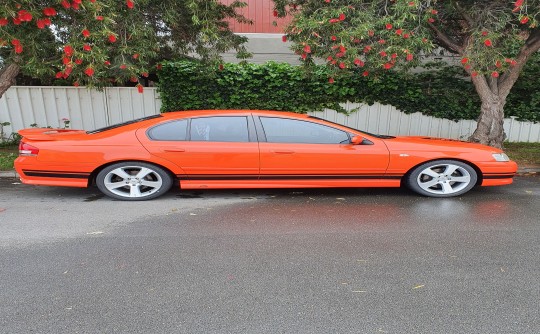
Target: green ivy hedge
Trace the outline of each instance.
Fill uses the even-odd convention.
[[[418,73],[388,73],[377,76],[362,76],[360,72],[354,72],[335,78],[334,84],[328,81],[330,74],[324,66],[313,65],[309,70],[283,63],[270,62],[262,65],[252,64],[225,64],[222,69],[188,61],[165,63],[159,73],[159,87],[162,100],[162,111],[202,109],[253,109],[282,110],[300,112],[317,111],[326,108],[346,112],[338,103],[347,101],[371,104],[378,102],[391,105],[406,113],[420,112],[426,115],[454,120],[477,118],[480,108],[480,101],[470,81],[464,80],[461,68],[438,64],[428,64],[425,71]],[[534,61],[524,73],[510,95],[505,110],[507,116],[516,116],[519,120],[540,121],[540,93],[538,89],[538,77],[534,74],[540,73],[540,61]]]

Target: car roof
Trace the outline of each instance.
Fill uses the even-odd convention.
[[[301,114],[292,112],[282,111],[258,110],[190,110],[188,111],[177,111],[161,113],[163,117],[170,118],[177,118],[181,115],[180,117],[208,116],[227,115],[248,115],[252,114],[262,116],[275,116],[284,117],[299,118],[301,119],[310,117],[306,114]]]

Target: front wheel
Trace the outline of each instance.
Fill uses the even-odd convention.
[[[173,182],[171,176],[162,168],[151,164],[140,162],[123,162],[114,164],[105,168],[99,172],[96,178],[96,182],[97,186],[101,192],[110,197],[121,200],[132,201],[149,200],[160,196],[168,191],[171,187]]]
[[[450,197],[462,195],[467,192],[475,186],[477,181],[477,172],[469,165],[458,161],[448,160],[439,160],[423,164],[415,168],[407,177],[406,182],[410,189],[422,195],[432,197]]]

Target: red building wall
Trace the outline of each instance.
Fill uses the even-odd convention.
[[[249,5],[236,11],[254,22],[252,25],[246,24],[242,24],[235,22],[230,22],[231,30],[236,33],[284,33],[284,28],[289,21],[290,23],[290,18],[280,19],[273,16],[273,4],[272,0],[242,0]],[[226,4],[230,4],[235,0],[220,0],[221,3]],[[277,22],[277,27],[272,24],[275,21]]]

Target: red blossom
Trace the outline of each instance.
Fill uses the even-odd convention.
[[[331,39],[332,41],[336,41],[337,39],[337,37],[333,35],[332,34]]]
[[[499,73],[497,71],[493,71],[491,74],[491,76],[495,78],[499,77]]]
[[[474,70],[471,74],[472,77],[476,77],[478,74],[479,73],[475,71]]]
[[[521,7],[523,4],[523,0],[517,0],[514,4],[515,7]]]
[[[488,34],[488,32],[486,31],[482,31],[481,35],[483,36],[487,36]]]
[[[55,76],[56,79],[59,79],[63,77],[64,75],[64,73],[60,71],[61,72],[57,72]]]
[[[345,69],[346,68],[346,64],[344,62],[340,62],[339,64],[339,68],[341,69]]]
[[[340,13],[342,14],[339,14],[339,19],[340,21],[344,21],[346,17],[344,13]]]
[[[393,24],[388,23],[385,25],[387,30],[391,30],[393,26],[391,25]]]
[[[65,47],[64,45],[64,52],[68,57],[72,55],[73,53],[73,49],[70,45],[66,45]]]
[[[328,79],[328,81],[331,85],[332,84],[335,82],[334,77],[333,79],[332,77]]]
[[[435,21],[435,19],[433,18],[429,18],[428,21],[430,23],[434,23]]]
[[[435,14],[434,15],[438,14],[438,11],[434,9],[432,9],[431,12],[431,14]]]
[[[36,24],[39,30],[40,29],[44,29],[46,25],[43,19],[39,19],[41,20],[37,20]]]
[[[88,38],[90,35],[90,31],[88,29],[84,29],[82,32],[82,35],[86,38]]]
[[[413,54],[409,54],[411,53],[407,54],[406,59],[408,61],[412,61],[414,57]]]
[[[413,1],[411,1],[407,4],[410,6],[415,6],[415,2]]]
[[[150,75],[149,74],[148,72],[143,72],[141,75],[146,78]],[[221,66],[222,69],[223,64],[220,64]]]
[[[87,51],[91,51],[92,47],[88,44],[84,44],[83,46],[83,50]]]
[[[357,66],[362,67],[364,66],[364,62],[357,58],[356,58],[353,63]]]
[[[142,94],[144,90],[144,88],[141,84],[137,84],[139,85],[136,85],[138,92]]]
[[[461,59],[461,63],[464,64],[468,63],[469,59],[470,58],[465,58],[467,57]]]
[[[93,68],[89,67],[86,69],[85,69],[84,73],[88,76],[90,77],[94,75],[95,72]]]
[[[393,59],[397,58],[397,53],[393,53],[391,56],[392,60]]]
[[[130,79],[131,82],[138,82],[138,78],[134,76],[133,75]]]
[[[57,13],[55,9],[51,7],[48,7],[43,9],[43,14],[46,16],[53,16],[57,15]]]
[[[393,67],[393,64],[391,63],[385,63],[383,66],[384,69],[387,70]]]
[[[498,68],[502,67],[502,64],[500,60],[497,60],[495,64],[496,67]]]
[[[23,22],[18,18],[13,18],[13,22],[15,25],[19,25]]]
[[[20,45],[20,41],[17,39],[12,39],[11,42],[11,44],[15,46]]]
[[[77,65],[81,65],[83,62],[83,60],[81,59],[76,59],[75,62]]]
[[[311,53],[311,49],[309,45],[306,45],[303,49],[303,51],[307,54]]]
[[[368,46],[365,47],[363,51],[365,53],[369,53],[367,52],[371,51],[372,47],[368,45]]]
[[[369,74],[369,72],[367,71],[365,71],[361,74],[365,77],[367,77]]]
[[[411,36],[410,35],[409,33],[405,33],[404,35],[403,33],[403,38],[406,39],[407,39]]]
[[[401,35],[402,33],[402,29],[397,29],[395,32],[396,35]]]
[[[340,52],[345,53],[346,52],[346,48],[342,45],[340,45],[339,48]]]
[[[127,68],[128,67],[124,64],[120,65],[119,68],[123,70]]]
[[[111,64],[111,62],[107,60],[103,63],[107,66],[110,66]]]
[[[330,18],[329,23],[336,23],[340,22],[339,19],[331,19]]]
[[[133,9],[134,7],[134,2],[131,0],[126,0],[126,4],[129,9]]]
[[[386,57],[387,55],[388,54],[384,51],[382,51],[379,53],[381,57]]]
[[[19,45],[15,45],[14,49],[17,54],[19,54],[23,52],[23,48],[22,45],[18,44]]]
[[[112,43],[116,42],[117,39],[115,35],[114,34],[110,34],[108,37],[108,40]]]
[[[23,22],[30,22],[32,19],[33,18],[32,14],[25,10],[20,10],[18,13],[18,19]]]
[[[139,58],[139,54],[135,54],[131,57],[133,57],[133,59],[138,59]]]
[[[302,53],[301,56],[301,57],[304,61],[307,57],[307,54],[306,53]]]
[[[530,19],[526,16],[524,17],[520,20],[521,25],[522,24],[526,24],[529,20]]]
[[[70,2],[66,0],[63,0],[61,3],[61,4],[65,9],[69,9],[71,6]]]
[[[273,16],[276,17],[278,17],[278,11],[276,10],[273,11]]]
[[[381,39],[377,42],[380,44],[384,44],[387,42],[383,39]]]
[[[330,62],[334,59],[333,58],[332,56],[328,56],[326,60],[328,61],[326,62]]]
[[[492,45],[492,43],[490,39],[486,39],[484,42],[485,46],[491,47]]]
[[[104,17],[102,16],[96,16],[96,20],[101,21],[103,21]]]
[[[370,30],[369,29],[368,34],[370,37],[374,36],[374,31],[372,30]]]
[[[0,18],[0,26],[6,26],[9,22],[7,18]]]
[[[287,36],[285,35],[282,36],[282,41],[285,42],[287,42]]]
[[[340,52],[336,54],[336,58],[341,58],[345,56],[345,53],[344,52]]]
[[[80,85],[78,81],[77,81],[73,83],[74,88],[75,87],[79,87]]]

